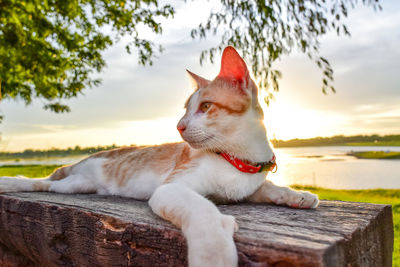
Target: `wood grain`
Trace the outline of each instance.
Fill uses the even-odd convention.
[[[180,231],[168,222],[162,220],[152,213],[146,202],[126,198],[92,195],[71,195],[48,193],[15,193],[0,195],[0,266],[187,266],[187,251],[185,241]],[[257,205],[246,203],[218,206],[223,213],[235,216],[239,225],[239,230],[234,236],[242,266],[392,266],[393,227],[391,206],[381,205],[332,201],[322,201],[319,208],[315,210],[300,210],[270,205]]]

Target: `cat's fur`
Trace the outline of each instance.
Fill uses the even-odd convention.
[[[180,227],[187,240],[189,266],[236,266],[238,261],[233,235],[237,228],[234,217],[222,214],[208,198],[221,200],[225,202],[247,200],[245,201],[272,203],[301,208],[315,208],[318,204],[318,197],[307,192],[295,191],[285,187],[278,187],[265,179],[267,172],[252,174],[241,172],[215,152],[225,152],[240,159],[252,162],[269,162],[273,156],[273,152],[268,141],[263,123],[263,113],[257,98],[257,87],[250,77],[246,65],[234,48],[228,46],[223,53],[220,73],[214,80],[210,81],[189,72],[197,86],[196,90],[187,101],[185,114],[178,124],[178,128],[185,142],[143,148],[129,147],[96,153],[76,164],[59,168],[46,179],[32,179],[5,177],[0,177],[0,192],[33,191],[46,191],[64,193],[95,193],[105,195],[116,195],[145,200],[149,199],[149,205],[156,214]]]

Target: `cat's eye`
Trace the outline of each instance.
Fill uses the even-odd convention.
[[[200,106],[199,110],[204,113],[206,113],[209,109],[210,108],[212,103],[208,102],[203,102]]]

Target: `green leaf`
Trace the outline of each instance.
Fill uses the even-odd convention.
[[[137,29],[138,24],[153,30],[157,35],[162,32],[161,18],[171,18],[175,12],[173,6],[166,4],[160,4],[156,1],[111,0],[87,1],[57,1],[53,0],[29,1],[10,0],[0,2],[0,73],[3,98],[21,99],[28,105],[34,97],[51,103],[44,105],[44,109],[56,112],[69,112],[69,107],[54,101],[78,96],[80,92],[87,88],[99,85],[99,80],[93,74],[102,71],[106,65],[103,56],[103,52],[123,36],[131,37],[131,44],[139,55],[139,62],[144,65],[151,64],[155,49],[159,47],[155,43],[140,38]],[[127,52],[132,51],[132,46],[127,46]],[[103,31],[107,27],[112,28],[109,32]]]
[[[279,76],[272,73],[265,75],[265,69],[270,72],[272,65],[284,55],[289,55],[293,50],[298,50],[307,55],[321,69],[323,78],[322,90],[325,94],[328,87],[334,92],[330,84],[333,80],[333,71],[328,60],[320,56],[320,39],[330,31],[336,31],[338,35],[344,34],[350,36],[347,26],[343,24],[343,19],[347,17],[349,10],[355,8],[355,0],[327,1],[302,1],[290,0],[246,1],[242,0],[236,1],[221,0],[222,6],[220,11],[210,14],[207,20],[191,31],[191,37],[195,39],[203,39],[216,32],[224,32],[220,44],[202,51],[199,62],[204,63],[206,59],[213,61],[215,49],[221,50],[228,44],[232,45],[241,50],[246,61],[251,64],[250,68],[260,87],[268,92],[279,90]],[[361,4],[380,10],[380,0],[364,1]]]

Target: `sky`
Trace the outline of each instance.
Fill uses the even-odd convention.
[[[95,88],[87,89],[78,98],[65,101],[71,108],[71,113],[55,114],[42,109],[43,102],[37,99],[29,106],[18,100],[3,100],[0,105],[0,113],[6,117],[0,125],[1,138],[0,151],[20,151],[26,149],[66,148],[78,145],[82,147],[102,145],[144,145],[180,141],[180,137],[176,129],[176,124],[184,112],[184,103],[193,90],[186,69],[212,80],[218,73],[221,61],[200,65],[199,56],[201,51],[218,44],[219,40],[216,36],[203,41],[191,40],[190,30],[206,19],[210,10],[218,8],[214,1],[187,1],[176,6],[177,12],[174,19],[165,22],[162,36],[154,37],[146,31],[142,33],[165,47],[165,51],[154,60],[154,65],[150,67],[138,66],[136,54],[127,54],[124,48],[124,40],[105,51],[104,56],[108,66],[99,75],[103,83]],[[301,53],[295,53],[284,57],[273,66],[282,71],[283,77],[280,81],[280,90],[268,108],[263,104],[268,137],[277,139],[306,138],[321,136],[368,134],[400,134],[400,1],[396,0],[382,0],[383,11],[377,12],[360,5],[350,13],[346,21],[352,37],[338,37],[333,32],[321,39],[321,55],[329,60],[334,71],[336,94],[324,95],[321,91],[321,73],[317,66]]]

